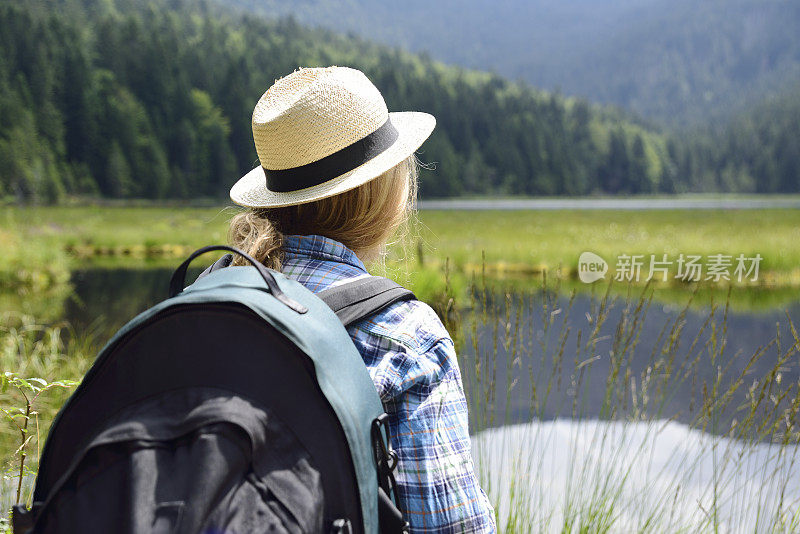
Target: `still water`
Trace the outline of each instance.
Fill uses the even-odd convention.
[[[654,359],[673,357],[673,367],[683,366],[685,378],[663,382],[655,404],[656,391],[650,391],[649,415],[691,422],[696,415],[703,383],[712,384],[722,368],[728,377],[764,377],[775,364],[779,355],[792,345],[788,317],[800,326],[800,297],[788,306],[768,311],[729,312],[725,317],[721,309],[711,316],[708,308],[690,309],[682,316],[680,307],[652,302],[645,313],[632,314],[633,304],[618,299],[607,303],[604,324],[593,334],[596,341],[589,350],[585,346],[596,325],[599,303],[596,297],[578,294],[571,303],[565,295],[548,297],[546,313],[540,292],[489,295],[484,304],[491,312],[483,314],[467,311],[461,313],[461,372],[468,396],[492,397],[482,402],[474,427],[498,426],[529,421],[533,418],[551,420],[559,417],[592,418],[608,415],[608,380],[615,369],[612,354],[622,352],[621,343],[636,336],[635,346],[624,353],[625,371],[635,379],[647,376],[648,368],[655,368]],[[125,322],[166,297],[171,270],[158,268],[138,269],[79,269],[73,276],[74,295],[67,300],[63,317],[80,332],[92,330],[100,346]],[[786,384],[800,379],[800,358],[789,358],[781,368],[781,378]],[[744,401],[747,387],[740,387],[729,402],[731,409]],[[633,412],[638,407],[627,402],[615,404],[617,415]],[[670,343],[670,331],[677,321],[681,327]],[[564,364],[556,366],[552,361],[560,350]],[[186,280],[193,280],[200,271],[199,267],[190,272]],[[626,316],[629,332],[618,332]],[[761,350],[761,355],[754,363],[748,360]],[[779,348],[775,338],[783,340]]]
[[[470,427],[473,434],[473,456],[485,488],[498,508],[500,525],[518,515],[519,531],[561,531],[564,525],[597,506],[611,506],[612,532],[645,531],[759,531],[781,522],[786,509],[797,510],[800,503],[800,453],[799,448],[756,440],[731,440],[710,426],[698,431],[697,416],[703,384],[712,384],[718,375],[742,378],[746,386],[737,388],[714,423],[724,429],[747,401],[747,381],[763,379],[793,343],[788,319],[800,324],[800,297],[779,309],[757,312],[730,310],[724,318],[720,310],[709,319],[709,309],[691,309],[682,316],[680,308],[653,302],[644,314],[631,314],[631,305],[619,300],[609,304],[603,325],[595,329],[599,314],[597,299],[579,294],[571,301],[564,295],[543,296],[534,291],[527,293],[477,295],[474,302],[486,303],[484,310],[464,308],[457,321],[463,383],[472,405]],[[92,332],[99,347],[123,324],[167,296],[171,269],[102,269],[77,270],[73,276],[74,293],[65,303],[62,316],[79,332]],[[780,377],[784,384],[800,381],[800,359],[796,353],[781,364]],[[657,361],[667,361],[672,354],[676,379],[659,382]],[[615,375],[615,355],[624,355],[621,373]],[[680,324],[679,333],[669,341],[671,327]],[[198,267],[186,279],[191,280],[200,272]],[[597,341],[585,347],[591,336]]]
[[[540,294],[492,295],[486,305],[493,313],[467,332],[462,370],[465,386],[474,398],[487,396],[490,379],[495,383],[494,405],[480,416],[489,427],[540,419],[609,417],[637,414],[689,423],[695,421],[704,396],[717,382],[720,396],[739,379],[742,383],[730,394],[723,409],[716,410],[716,426],[724,427],[747,401],[748,387],[768,376],[782,357],[778,378],[784,385],[800,381],[800,363],[789,321],[800,326],[800,300],[772,311],[742,312],[719,307],[712,313],[710,306],[684,310],[681,306],[667,305],[654,301],[637,313],[638,300],[627,301],[621,298],[607,301],[603,324],[596,328],[600,306],[599,298],[579,294],[571,301],[564,294],[547,299],[546,308]],[[587,347],[590,337],[597,341]]]
[[[717,198],[694,195],[685,197],[677,196],[666,198],[642,198],[638,197],[628,198],[560,198],[458,199],[424,200],[419,202],[419,210],[499,210],[503,211],[526,210],[652,210],[691,209],[712,209],[735,210],[782,208],[789,209],[800,209],[800,197],[784,195],[778,196],[744,197],[721,197]]]

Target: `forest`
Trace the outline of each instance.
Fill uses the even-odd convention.
[[[505,0],[493,2],[482,0],[406,0],[400,3],[365,0],[225,0],[228,4],[273,18],[292,15],[302,24],[355,35],[414,52],[428,51],[434,58],[464,67],[492,71],[510,79],[521,79],[544,90],[560,89],[566,94],[582,96],[592,102],[617,105],[668,126],[696,126],[712,120],[719,123],[769,95],[780,94],[789,84],[800,82],[800,4],[794,0],[568,0]],[[405,23],[412,20],[425,23]]]
[[[800,155],[795,133],[800,116],[800,90],[768,101],[719,128],[681,132],[667,131],[626,111],[536,89],[523,82],[511,82],[497,75],[444,65],[425,54],[412,54],[354,37],[301,26],[292,18],[269,19],[204,2],[168,0],[0,0],[0,199],[13,202],[55,203],[73,197],[174,199],[181,198],[225,198],[231,183],[257,163],[249,126],[253,107],[260,95],[276,79],[302,66],[347,65],[363,70],[385,96],[390,111],[421,110],[437,116],[438,127],[418,156],[430,168],[422,173],[422,198],[474,195],[568,195],[666,193],[697,191],[756,192],[800,192]]]

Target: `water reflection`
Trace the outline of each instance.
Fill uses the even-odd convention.
[[[744,380],[765,376],[773,366],[780,351],[774,341],[779,334],[783,352],[793,343],[786,314],[800,324],[800,300],[783,310],[764,312],[728,311],[724,333],[722,308],[709,320],[709,309],[691,309],[682,317],[679,308],[653,302],[637,324],[621,300],[609,307],[604,324],[597,330],[595,348],[576,357],[579,336],[584,345],[596,324],[599,304],[588,295],[577,295],[572,302],[562,294],[544,308],[541,292],[517,292],[507,299],[502,293],[488,294],[485,306],[491,311],[483,315],[478,308],[461,314],[462,375],[466,391],[474,404],[472,429],[557,417],[588,418],[607,417],[609,378],[614,370],[611,353],[620,350],[620,340],[636,333],[635,347],[625,355],[625,366],[615,378],[618,398],[616,415],[630,414],[641,408],[632,401],[637,394],[628,392],[632,379],[641,401],[642,378],[662,354],[672,326],[678,319],[682,327],[669,349],[675,354],[676,378],[663,384],[665,391],[656,392],[658,369],[653,370],[648,415],[692,422],[703,399],[703,383],[712,384],[720,370],[733,380],[750,364]],[[65,304],[64,316],[78,332],[95,331],[97,345],[102,345],[121,325],[166,297],[172,269],[151,268],[147,269],[92,269],[76,271],[72,280],[75,294]],[[719,422],[720,426],[735,415],[735,408],[746,401],[747,385],[738,388]],[[781,369],[781,379],[788,383],[800,379],[800,363],[795,355]],[[553,366],[553,354],[563,353],[563,365]],[[751,364],[749,357],[765,346],[764,354]],[[202,266],[191,269],[187,280],[194,280]],[[620,324],[627,324],[632,331],[619,333]],[[712,363],[711,352],[723,354]],[[487,391],[490,380],[494,383],[494,394]],[[576,366],[588,360],[577,373]]]
[[[79,332],[92,331],[101,345],[123,325],[140,313],[168,297],[169,282],[174,269],[167,268],[129,269],[121,268],[91,269],[74,271],[72,278],[73,293],[65,305],[65,319]],[[201,267],[189,268],[186,280],[193,280],[201,271]]]
[[[637,302],[618,299],[606,306],[604,323],[596,329],[600,302],[588,295],[576,295],[572,301],[564,295],[545,300],[539,291],[526,294],[489,294],[485,306],[490,312],[476,320],[468,316],[462,319],[466,333],[462,347],[462,375],[466,390],[478,406],[472,422],[477,428],[563,417],[586,419],[637,414],[651,418],[673,418],[688,424],[695,421],[703,402],[713,395],[712,386],[720,375],[718,397],[740,378],[742,383],[715,415],[717,428],[724,428],[735,417],[743,418],[741,407],[746,403],[750,384],[769,376],[780,356],[789,354],[775,379],[785,384],[799,383],[800,365],[787,317],[800,327],[800,301],[774,312],[739,312],[729,309],[726,316],[723,303],[713,314],[710,307],[685,310],[652,302],[648,308],[635,312]],[[587,350],[586,344],[592,334],[597,342]]]

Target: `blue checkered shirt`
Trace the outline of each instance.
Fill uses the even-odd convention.
[[[398,489],[398,504],[414,532],[457,533],[483,533],[496,531],[494,512],[475,475],[470,449],[467,406],[452,339],[433,310],[421,301],[405,301],[391,305],[372,317],[352,325],[348,330],[367,367],[388,415],[392,445],[400,459],[395,473]],[[350,249],[338,242],[322,236],[287,236],[283,248],[285,255],[282,271],[288,277],[298,281],[312,291],[317,292],[360,277],[369,276],[363,264]]]

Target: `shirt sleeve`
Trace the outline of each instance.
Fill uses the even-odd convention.
[[[392,444],[399,458],[395,474],[398,490],[398,503],[411,527],[412,532],[459,533],[487,533],[496,531],[494,511],[475,474],[468,430],[468,412],[459,369],[452,340],[448,337],[439,340],[423,354],[404,356],[415,361],[398,377],[383,399],[389,418]]]

